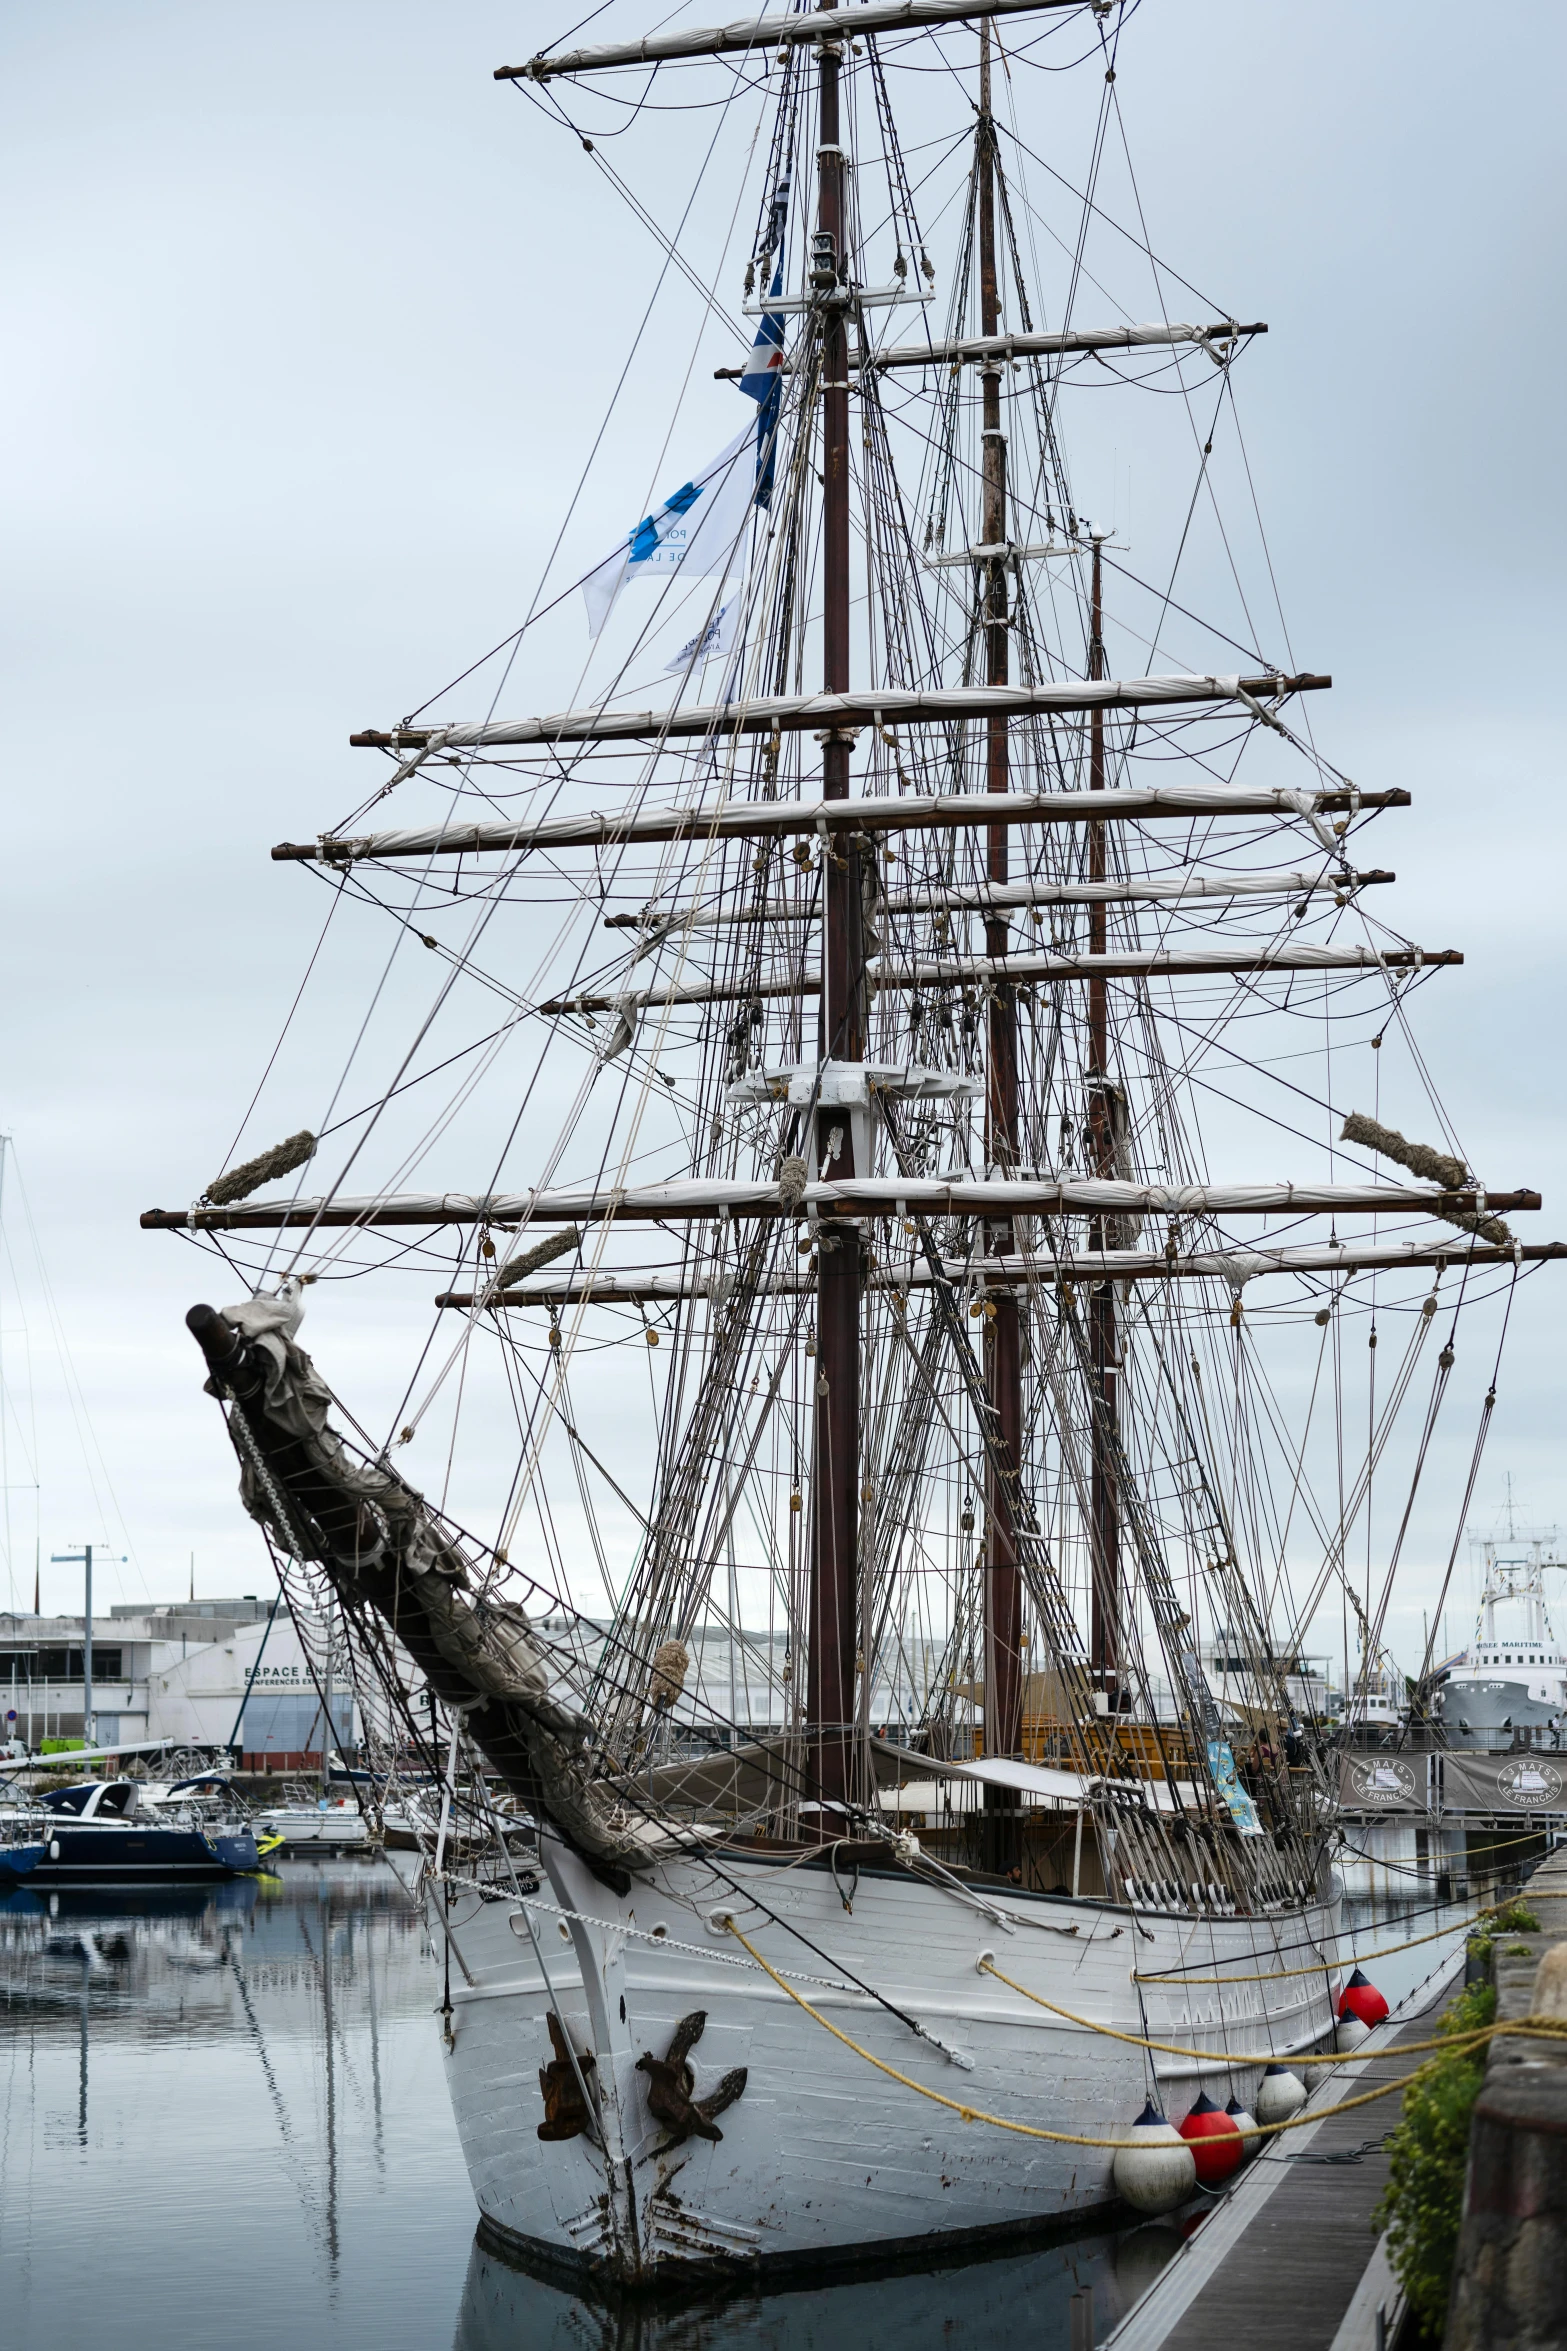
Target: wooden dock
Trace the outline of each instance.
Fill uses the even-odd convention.
[[[1392,2309],[1397,2293],[1370,2218],[1389,2176],[1387,2155],[1373,2144],[1399,2119],[1397,2096],[1275,2137],[1103,2345],[1108,2351],[1251,2351],[1379,2351],[1378,2308]],[[1412,2061],[1397,2055],[1401,2043],[1426,2039],[1462,1977],[1463,1951],[1451,1952],[1359,2054],[1329,2072],[1315,2098],[1324,2106],[1412,2070]]]

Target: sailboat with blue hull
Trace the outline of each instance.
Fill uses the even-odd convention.
[[[35,1885],[52,1887],[110,1882],[211,1880],[249,1873],[259,1867],[256,1839],[248,1820],[228,1801],[224,1784],[203,1779],[150,1792],[134,1779],[110,1779],[51,1790],[38,1799],[44,1826],[30,1875]]]

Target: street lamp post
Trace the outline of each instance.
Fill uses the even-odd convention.
[[[85,1571],[85,1603],[83,1657],[84,1702],[83,1707],[83,1729],[85,1742],[89,1748],[95,1745],[95,1711],[93,1703],[92,1661],[93,1657],[92,1584],[93,1545],[88,1543],[81,1552],[73,1554],[51,1554],[51,1562],[57,1564],[83,1564]]]
[[[83,1681],[84,1689],[83,1722],[84,1737],[89,1750],[96,1745],[96,1728],[93,1695],[93,1563],[95,1546],[89,1542],[79,1553],[50,1555],[54,1564],[83,1564],[85,1572],[85,1605],[83,1651]]]

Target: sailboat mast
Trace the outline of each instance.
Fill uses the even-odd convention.
[[[1091,1462],[1092,1597],[1090,1659],[1093,1678],[1113,1704],[1118,1672],[1120,1501],[1112,1452],[1117,1416],[1117,1339],[1114,1283],[1107,1281],[1092,1286],[1089,1303],[1090,1374],[1096,1391]],[[1109,1086],[1107,982],[1097,975],[1088,983],[1088,1144],[1092,1173],[1111,1178],[1116,1174],[1113,1111]],[[1088,677],[1097,680],[1105,676],[1102,599],[1102,532],[1093,533]],[[1104,721],[1097,708],[1090,715],[1090,790],[1105,789]],[[1092,883],[1106,880],[1106,826],[1096,821],[1087,827],[1088,878]],[[1091,902],[1089,918],[1090,953],[1106,952],[1107,919],[1104,901]],[[1106,1220],[1099,1219],[1090,1227],[1090,1249],[1109,1246]]]
[[[819,1233],[812,1543],[806,1704],[813,1737],[811,1769],[822,1802],[845,1801],[852,1791],[860,1494],[860,1345],[861,1245],[857,1226],[845,1218],[840,1229]],[[820,302],[823,513],[823,687],[828,693],[848,691],[850,681],[850,521],[848,317],[843,295],[849,282],[844,169],[840,140],[841,43],[819,42],[818,214],[810,279]],[[866,1030],[862,892],[859,844],[851,834],[836,835],[822,845],[823,971],[820,1060],[862,1062]],[[838,1181],[870,1170],[855,1170],[851,1121],[828,1110],[816,1122],[819,1174]],[[823,797],[848,797],[853,732],[830,730],[823,744]]]
[[[989,1299],[984,1320],[986,1393],[993,1417],[993,1446],[987,1450],[984,1567],[985,1750],[992,1756],[1014,1754],[1021,1739],[1021,1592],[1014,1513],[1023,1413],[1019,1304],[1014,1289]],[[986,1168],[1012,1173],[1019,1163],[1019,1097],[1016,1000],[1011,985],[1002,981],[990,993],[987,1022]],[[996,145],[991,107],[990,26],[981,27],[979,123],[977,130],[979,285],[982,335],[998,335],[1001,318],[996,256]],[[982,544],[1003,550],[1007,541],[1007,439],[1001,423],[1001,361],[982,368]],[[1008,565],[1003,552],[985,558],[983,577],[987,683],[1009,683]],[[1010,788],[1007,718],[999,713],[988,720],[985,790],[1002,794]],[[996,884],[1009,880],[1009,826],[988,827],[988,876]],[[1008,951],[1008,921],[993,910],[985,922],[986,956],[1003,957]],[[987,1225],[987,1252],[1008,1257],[1014,1250],[1013,1224],[1005,1218]],[[987,1790],[999,1803],[1007,1792]]]

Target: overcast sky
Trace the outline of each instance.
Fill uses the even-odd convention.
[[[522,618],[651,273],[653,250],[572,143],[490,77],[573,22],[539,6],[80,4],[23,5],[0,15],[5,344],[6,978],[0,1097],[81,1393],[70,1396],[12,1184],[4,1219],[18,1274],[0,1305],[15,1418],[9,1480],[16,1597],[31,1601],[33,1520],[20,1323],[32,1345],[42,1554],[92,1538],[133,1557],[99,1583],[132,1599],[183,1591],[192,1550],[202,1591],[257,1590],[268,1572],[180,1317],[206,1283],[182,1243],[136,1229],[142,1207],[189,1200],[225,1159],[317,931],[320,887],[266,849],[325,828],[365,787],[347,731],[407,711]],[[1244,376],[1244,419],[1294,649],[1336,681],[1318,739],[1365,786],[1407,785],[1416,804],[1375,846],[1399,870],[1398,927],[1469,958],[1421,997],[1424,1046],[1460,1137],[1488,1181],[1546,1193],[1528,1237],[1567,1233],[1561,772],[1555,674],[1561,630],[1562,44],[1560,12],[1529,4],[1487,21],[1444,0],[1357,7],[1144,0],[1123,38],[1118,83],[1153,243],[1234,314],[1271,323]],[[1528,1519],[1564,1522],[1562,1277],[1545,1273],[1520,1293],[1474,1522],[1491,1523],[1510,1469]],[[397,1319],[363,1284],[319,1308],[309,1334],[344,1385],[374,1376]],[[641,499],[652,440],[632,430],[598,477],[571,543],[591,557]],[[665,215],[690,181],[681,137],[642,148],[638,187]],[[1402,1596],[1399,1649],[1415,1649],[1443,1529],[1433,1518]],[[44,1566],[44,1604],[66,1605],[80,1571]],[[657,16],[617,0],[594,34]],[[279,1102],[278,1134],[315,1111]],[[1098,495],[1122,496],[1114,450]]]

